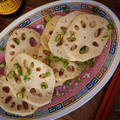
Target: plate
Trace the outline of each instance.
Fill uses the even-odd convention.
[[[0,37],[0,46],[6,46],[7,41],[12,31],[16,29],[17,28],[22,28],[26,27],[28,28],[32,28],[36,30],[41,34],[42,33],[44,28],[43,26],[43,22],[45,18],[49,15],[53,16],[56,15],[64,15],[69,13],[73,11],[83,11],[89,13],[94,13],[108,20],[109,23],[114,25],[114,29],[112,31],[111,36],[104,48],[104,49],[101,55],[95,58],[95,60],[94,67],[89,67],[78,76],[79,82],[77,82],[73,79],[70,83],[69,85],[65,85],[56,87],[55,90],[51,103],[39,108],[34,114],[28,116],[22,117],[12,114],[8,113],[1,109],[0,110],[0,115],[1,119],[7,120],[18,119],[29,119],[39,120],[37,119],[44,120],[48,120],[57,118],[69,113],[86,103],[88,101],[101,90],[104,86],[109,80],[113,74],[119,62],[120,58],[120,47],[120,23],[118,19],[114,13],[107,7],[100,3],[94,1],[84,0],[71,0],[67,1],[59,1],[47,4],[39,7],[27,13],[16,20],[1,32]],[[4,58],[4,54],[6,53],[0,53],[0,60],[1,62]]]

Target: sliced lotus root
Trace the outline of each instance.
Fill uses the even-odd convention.
[[[21,116],[25,116],[33,113],[37,108],[37,107],[31,104],[30,104],[27,102],[23,100],[19,99],[15,96],[13,94],[11,90],[11,87],[7,80],[7,78],[3,76],[3,77],[0,78],[0,107],[1,107],[7,112],[14,114],[16,114]]]
[[[48,66],[42,62],[35,59],[24,53],[21,53],[14,58],[13,62],[9,65],[8,66],[6,72],[7,70],[7,77],[11,86],[12,86],[12,89],[15,96],[18,96],[18,98],[34,105],[39,106],[39,107],[49,103],[51,100],[54,89],[55,84],[55,80],[53,70]],[[23,93],[22,89],[25,89]]]
[[[48,43],[51,36],[53,32],[56,25],[56,24],[61,17],[62,16],[57,15],[53,17],[47,24],[41,36],[41,43],[47,51],[48,49],[49,51],[49,48]]]
[[[39,40],[40,42],[40,34],[36,31],[32,29],[25,28],[21,28],[16,30],[15,30],[11,35],[8,40],[6,50],[5,56],[6,64],[8,65],[14,58],[17,54],[24,52],[28,54],[35,54],[38,50],[40,45]]]
[[[50,49],[53,54],[53,55],[64,58],[64,59],[68,59],[68,57],[66,53],[63,48],[63,41],[64,43],[63,36],[65,35],[67,28],[71,23],[74,18],[79,14],[81,13],[78,11],[74,11],[76,12],[73,12],[60,18],[57,23],[53,32],[49,40],[49,43],[48,44]]]
[[[95,57],[101,54],[102,51],[104,47],[107,42],[110,35],[111,31],[112,30],[108,29],[108,21],[103,18],[99,16],[90,14],[81,14],[76,17],[67,30],[67,31],[63,39],[64,39],[64,44],[63,46],[65,51],[69,57],[71,61],[81,61],[83,62]]]
[[[56,56],[53,56],[51,52],[47,50],[46,50],[41,46],[39,50],[38,57],[38,59],[49,65],[53,70],[54,72],[56,82],[56,86],[61,85],[67,80],[70,79],[77,77],[81,72],[81,68],[76,65],[76,63],[68,61],[68,60],[63,59]]]

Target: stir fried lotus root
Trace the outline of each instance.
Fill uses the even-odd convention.
[[[33,113],[37,108],[37,107],[31,104],[30,104],[27,102],[21,99],[19,99],[15,96],[13,95],[10,84],[8,82],[7,78],[4,76],[0,78],[0,106],[7,112],[15,114],[22,116],[25,116]]]
[[[41,46],[39,49],[38,58],[40,60],[47,64],[53,69],[55,77],[56,82],[56,86],[61,85],[67,80],[70,79],[77,77],[81,72],[82,71],[81,68],[76,65],[76,63],[68,61],[68,60],[61,58],[57,57],[59,56],[54,56],[50,51],[46,50]]]
[[[64,44],[63,46],[65,51],[69,57],[70,60],[73,61],[81,61],[83,62],[95,57],[101,54],[102,51],[104,47],[107,42],[110,35],[111,31],[112,30],[108,29],[108,24],[107,20],[99,16],[90,14],[81,14],[76,17],[67,30],[67,31],[63,39],[64,39]]]
[[[24,53],[21,53],[14,58],[13,62],[9,65],[8,64],[7,71],[7,77],[11,86],[12,86],[12,90],[15,96],[16,96],[21,99],[26,101],[31,104],[38,106],[40,106],[39,107],[49,103],[51,100],[53,94],[55,83],[55,79],[53,71],[51,68],[42,62],[35,59],[28,55]],[[22,91],[24,88],[24,92]]]
[[[56,15],[47,23],[47,24],[41,36],[41,43],[46,50],[50,50],[49,49],[48,43],[51,36],[58,21],[62,16]]]
[[[7,66],[14,58],[17,54],[24,52],[28,54],[36,54],[37,50],[38,51],[40,43],[39,44],[40,38],[40,34],[36,31],[32,29],[25,28],[22,28],[15,30],[11,35],[8,40],[7,44],[5,58]]]
[[[64,16],[59,19],[51,36],[49,40],[49,43],[48,44],[50,49],[53,54],[53,55],[64,58],[64,59],[68,59],[68,57],[65,51],[64,50],[62,44],[63,46],[63,37],[65,34],[68,26],[69,26],[76,16],[80,14],[82,12],[76,11],[74,12],[73,12]]]

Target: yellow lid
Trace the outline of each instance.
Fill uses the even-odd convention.
[[[22,2],[22,0],[0,0],[0,14],[6,15],[9,14],[13,13],[18,10],[18,9],[20,6]]]

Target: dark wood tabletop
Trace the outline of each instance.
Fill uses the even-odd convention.
[[[101,102],[105,93],[106,90],[110,82],[108,82],[106,86],[95,96],[88,102],[81,107],[69,114],[62,117],[56,120],[94,120],[94,118]],[[56,1],[54,0],[23,0],[22,6],[19,11],[14,14],[5,16],[4,15],[0,15],[0,32],[6,27],[13,21],[17,18],[21,16],[23,14],[37,7],[53,1]],[[120,88],[119,91],[112,106],[112,108],[110,112],[108,120],[120,120]],[[120,0],[96,0],[108,6],[118,17],[120,20]]]

